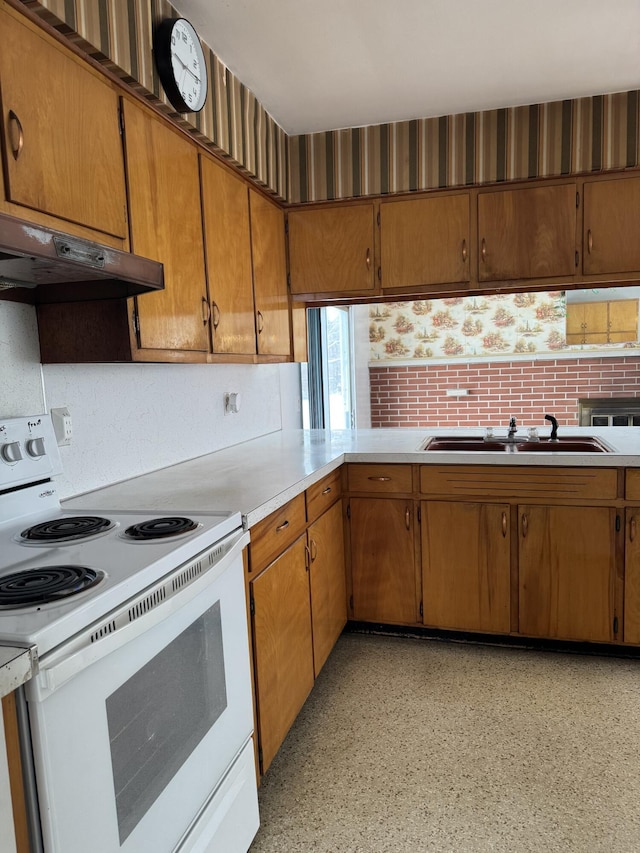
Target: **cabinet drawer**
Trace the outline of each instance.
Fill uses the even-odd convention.
[[[566,500],[594,499],[609,500],[617,496],[617,473],[616,469],[590,468],[542,468],[460,466],[422,466],[420,470],[420,488],[422,493],[429,495],[499,497],[505,499],[539,499],[545,501],[555,498]]]
[[[309,487],[306,491],[307,520],[310,522],[317,518],[341,496],[341,469],[337,469],[318,482]]]
[[[625,490],[625,497],[629,500],[640,500],[640,469],[626,469]]]
[[[301,493],[282,507],[255,525],[251,530],[250,556],[251,554],[250,571],[253,575],[264,568],[281,553],[299,536],[303,533],[306,525],[304,493]]]
[[[412,475],[411,466],[407,465],[381,464],[349,464],[348,469],[348,475],[349,491],[354,492],[381,493],[410,493],[412,489]]]

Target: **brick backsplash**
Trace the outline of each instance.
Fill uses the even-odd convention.
[[[636,357],[561,359],[464,364],[370,366],[371,406],[371,427],[497,426],[514,416],[524,425],[543,425],[545,413],[554,414],[563,424],[579,425],[579,398],[598,398],[640,397],[640,358]],[[447,396],[447,389],[469,389],[469,396],[457,397]]]

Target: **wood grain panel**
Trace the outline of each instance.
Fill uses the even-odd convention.
[[[291,344],[287,280],[284,213],[281,209],[254,190],[250,188],[251,237],[258,354],[291,356]]]
[[[467,503],[439,501],[422,501],[422,526],[423,620],[425,624],[449,629],[508,633],[510,629],[510,509],[508,504]]]
[[[316,520],[308,529],[308,543],[310,554],[310,580],[313,635],[314,669],[316,678],[347,622],[347,606],[342,507],[341,502],[335,504]]]
[[[5,151],[5,181],[8,200],[123,239],[127,237],[127,224],[124,170],[118,115],[118,97],[115,91],[94,72],[50,41],[45,34],[33,30],[2,9],[1,22],[3,47],[0,53],[0,69]],[[22,128],[24,146],[16,158],[10,151],[17,148],[19,138],[18,121]],[[18,118],[10,120],[10,110]]]
[[[279,554],[287,548],[304,530],[306,525],[305,502],[305,497],[303,492],[251,528],[250,557],[250,572],[255,574],[268,565]]]
[[[207,303],[201,210],[198,153],[196,147],[160,119],[132,102],[124,100],[126,157],[133,252],[164,263],[165,289],[161,292],[146,294],[137,298],[140,321],[140,344],[142,348],[165,350],[210,351],[208,321],[203,313],[203,303]]]
[[[306,491],[307,520],[310,522],[315,520],[319,516],[333,503],[341,497],[342,491],[341,484],[342,472],[340,467],[316,483],[310,486]]]
[[[625,496],[628,500],[632,500],[636,501],[640,500],[640,469],[626,469],[625,484]]]
[[[480,281],[490,281],[558,276],[574,276],[575,270],[576,184],[483,192],[478,194],[478,277]]]
[[[387,464],[348,464],[348,483],[350,492],[387,493],[412,493],[412,473],[410,465]]]
[[[457,497],[467,496],[500,497],[504,499],[530,498],[543,500],[553,498],[581,500],[586,499],[615,499],[617,492],[617,470],[606,468],[554,468],[505,466],[501,467],[457,466],[421,466],[420,473],[421,493]]]
[[[470,279],[470,193],[442,196],[380,203],[380,227],[382,288],[387,289],[409,287],[427,284],[464,282]]]
[[[20,750],[15,694],[11,693],[2,698],[2,709],[6,748],[14,827],[16,849],[17,853],[30,853],[31,849],[27,821],[27,816],[23,781],[22,762]],[[7,832],[5,827],[2,832]]]
[[[212,304],[213,348],[214,353],[231,353],[256,354],[256,345],[248,193],[247,185],[211,158],[200,155],[200,171],[202,194],[202,207],[209,293]]]
[[[640,269],[640,177],[609,181],[587,181],[584,185],[583,269],[585,274],[632,272]]]
[[[262,773],[266,771],[310,691],[314,682],[312,635],[309,589],[309,577],[305,562],[305,540],[303,536],[256,579],[251,582],[251,593],[254,604],[253,626],[256,686]]]
[[[623,634],[625,643],[640,644],[640,508],[628,508],[626,512],[625,525],[625,564],[624,587],[624,629]]]
[[[602,507],[536,506],[522,505],[518,512],[519,538],[519,632],[524,635],[587,641],[609,641],[613,639],[613,620],[615,609],[615,510]]]
[[[350,503],[351,520],[350,526],[352,591],[353,601],[352,615],[354,619],[377,622],[405,624],[416,622],[417,606],[413,520],[413,503],[409,500],[373,498],[351,498]]]
[[[372,203],[358,205],[293,211],[288,213],[291,292],[295,294],[327,292],[373,291],[374,287],[374,209]]]

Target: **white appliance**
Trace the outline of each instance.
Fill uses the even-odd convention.
[[[60,853],[246,853],[259,825],[253,741],[253,716],[242,554],[250,535],[242,530],[240,514],[193,511],[180,507],[172,517],[143,511],[65,510],[61,508],[51,476],[61,470],[51,420],[45,415],[0,422],[0,643],[35,648],[40,669],[18,695],[21,747],[26,759],[31,841],[33,851]]]

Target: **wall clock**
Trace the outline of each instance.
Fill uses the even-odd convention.
[[[172,105],[180,113],[199,112],[206,102],[208,83],[204,53],[198,35],[190,22],[182,18],[167,18],[160,23],[154,32],[154,59],[161,83]]]

